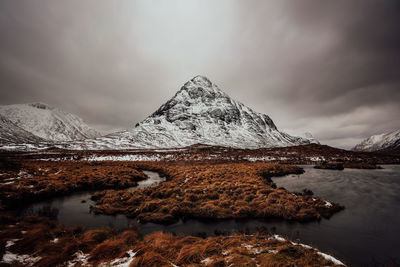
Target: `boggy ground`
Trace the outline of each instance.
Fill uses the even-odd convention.
[[[158,171],[167,177],[167,181],[157,186],[133,191],[125,190],[109,190],[96,193],[92,198],[97,202],[93,212],[111,215],[123,213],[129,217],[134,217],[143,223],[150,222],[168,224],[191,218],[212,220],[221,219],[232,219],[255,218],[266,219],[275,218],[299,221],[319,220],[323,217],[328,218],[334,213],[339,211],[344,207],[306,194],[295,194],[282,188],[278,188],[271,182],[271,177],[292,174],[299,174],[303,172],[302,168],[296,166],[266,163],[175,163],[150,162],[146,163],[137,163],[137,168]]]
[[[159,232],[142,237],[135,230],[129,229],[123,232],[118,232],[112,229],[98,229],[86,231],[79,227],[71,228],[60,225],[55,221],[44,217],[24,217],[14,218],[3,214],[0,218],[0,266],[128,266],[132,267],[143,266],[267,266],[332,266],[342,263],[308,246],[286,240],[281,237],[263,232],[253,235],[236,234],[229,236],[222,236],[203,238],[188,236],[176,236]]]
[[[102,163],[82,161],[64,161],[60,162],[37,160],[16,159],[14,160],[2,160],[0,168],[1,173],[0,180],[0,203],[7,208],[17,208],[24,204],[57,196],[71,194],[75,192],[86,190],[95,190],[111,188],[116,189],[129,188],[137,185],[137,181],[146,179],[146,176],[134,165],[130,163],[118,162],[102,162]]]
[[[250,149],[241,149],[226,147],[198,144],[186,147],[163,149],[145,149],[123,150],[67,150],[56,148],[50,148],[45,150],[35,151],[0,151],[0,157],[7,157],[21,159],[39,159],[62,160],[80,160],[106,158],[110,160],[121,160],[121,159],[137,161],[155,161],[159,160],[164,161],[178,162],[183,161],[195,161],[199,162],[209,161],[213,162],[217,161],[222,162],[243,162],[254,161],[287,164],[320,164],[325,161],[330,162],[338,162],[354,164],[355,168],[363,168],[364,166],[369,169],[371,165],[388,164],[400,164],[400,154],[390,153],[364,152],[349,151],[324,145],[314,144],[285,147]]]

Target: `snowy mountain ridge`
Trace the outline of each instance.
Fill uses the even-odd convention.
[[[73,148],[100,149],[139,148],[163,148],[182,147],[197,144],[218,145],[239,148],[279,147],[306,144],[312,143],[308,138],[292,136],[279,130],[269,116],[256,112],[239,102],[232,99],[208,79],[202,76],[196,76],[185,84],[173,97],[147,118],[136,125],[133,129],[92,140],[87,140],[73,144]]]
[[[49,141],[67,141],[80,140],[88,138],[95,138],[101,135],[84,123],[81,118],[57,108],[55,108],[43,103],[30,103],[28,104],[22,104],[6,105],[0,106],[0,115],[10,121],[16,126],[29,133],[41,139]]]
[[[359,144],[354,147],[353,150],[358,151],[368,151],[366,152],[375,151],[400,151],[400,130],[396,130],[394,131],[371,136],[364,140]]]
[[[27,143],[36,143],[44,141],[44,140],[21,128],[16,125],[11,121],[5,117],[1,115],[0,116],[0,144],[4,144]]]

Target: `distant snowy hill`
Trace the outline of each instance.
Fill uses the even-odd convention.
[[[20,104],[0,106],[0,115],[13,123],[13,124],[39,138],[50,141],[63,141],[82,140],[88,138],[95,138],[101,135],[84,123],[81,118],[56,108],[54,108],[42,103],[32,103],[30,104]],[[1,129],[0,135],[2,135],[5,130]]]
[[[355,146],[353,150],[358,151],[385,151],[400,152],[400,130],[397,130],[392,132],[375,135],[372,136],[364,140],[359,144]]]
[[[12,122],[6,118],[4,116],[0,115],[0,144],[5,144],[26,143],[36,143],[44,141],[44,140],[21,128],[16,125]]]
[[[304,137],[310,141],[311,143],[316,144],[320,144],[320,143],[311,133],[307,132],[305,133],[304,133],[303,137]]]
[[[74,148],[100,149],[115,148],[166,148],[187,146],[200,143],[202,144],[226,146],[240,148],[280,147],[312,143],[313,139],[292,136],[286,133],[279,131],[269,116],[256,112],[237,101],[233,100],[205,77],[197,76],[185,84],[174,96],[150,116],[130,130],[111,135],[93,140],[75,143]]]

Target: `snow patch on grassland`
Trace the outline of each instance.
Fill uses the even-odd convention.
[[[89,161],[159,161],[164,159],[170,157],[170,155],[163,156],[163,157],[159,155],[149,155],[151,156],[145,155],[123,155],[119,156],[92,156],[86,159]]]
[[[278,235],[274,235],[268,239],[272,240],[270,239],[275,239],[282,242],[286,241],[286,239]]]
[[[129,267],[131,263],[135,258],[136,252],[134,252],[131,250],[130,250],[126,252],[126,254],[127,256],[120,258],[114,260],[108,263],[102,263],[99,265],[97,266],[102,267],[110,266],[119,267]]]
[[[341,265],[346,266],[344,263],[330,255],[327,254],[319,251],[317,251],[317,254],[321,256],[325,259],[329,261],[330,261],[336,265]],[[303,244],[299,243],[291,242],[291,244],[301,246],[308,249],[315,250],[317,250],[316,249],[308,245]],[[275,239],[282,242],[286,241],[286,239],[278,235],[274,235],[268,239]]]
[[[318,254],[319,255],[326,259],[327,260],[328,260],[332,262],[337,265],[345,265],[345,264],[333,257],[327,254],[321,252],[317,252]]]
[[[31,266],[33,265],[41,259],[41,257],[35,257],[32,255],[22,254],[24,255],[19,255],[6,250],[0,262],[1,263],[11,264],[16,263],[22,264],[24,266]],[[14,245],[14,243],[21,239],[12,239],[7,241],[5,247],[6,249]]]
[[[245,157],[242,159],[247,160],[251,162],[262,161],[267,162],[274,161],[277,159],[274,157],[267,156],[263,157]]]
[[[74,259],[71,260],[67,262],[67,266],[69,267],[78,266],[88,266],[88,262],[89,254],[85,254],[81,251],[79,251],[74,254]]]
[[[305,157],[305,159],[307,159],[311,161],[316,162],[324,161],[326,160],[325,157],[321,157],[316,156],[312,157]]]
[[[205,259],[201,261],[201,263],[206,264],[212,263],[213,260],[209,258],[205,258]]]
[[[18,174],[18,176],[16,177],[4,179],[2,181],[1,185],[5,185],[14,183],[19,180],[25,178],[29,178],[32,176],[30,175],[24,171],[21,170]]]
[[[6,251],[6,252],[3,256],[2,262],[4,263],[11,264],[16,262],[21,264],[24,266],[32,266],[42,258],[40,257],[35,257],[31,255],[20,255],[12,253],[8,251]]]

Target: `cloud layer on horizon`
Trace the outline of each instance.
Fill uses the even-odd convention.
[[[270,115],[279,128],[293,134],[310,132],[325,144],[348,148],[367,136],[400,128],[400,2],[395,0],[387,1],[360,0],[350,1],[285,0],[265,1],[199,1],[189,0],[159,1],[102,1],[6,0],[0,2],[0,83],[0,104],[20,103],[42,101],[76,114],[95,127],[106,131],[131,127],[145,118],[171,97],[189,79],[198,74],[207,76],[229,95],[257,111]]]

